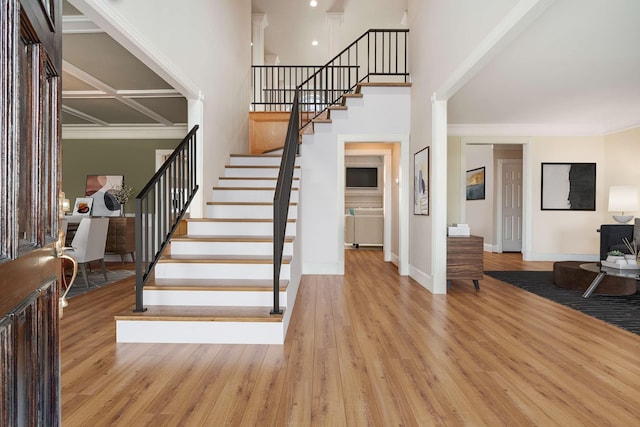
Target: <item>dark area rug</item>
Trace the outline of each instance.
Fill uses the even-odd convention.
[[[583,292],[561,288],[553,285],[553,271],[485,271],[484,274],[537,295],[574,309],[634,333],[640,335],[640,294],[638,293],[628,296],[611,296],[595,294],[586,299],[582,297]]]
[[[112,270],[114,271],[106,270],[107,280],[105,281],[104,276],[99,270],[87,273],[87,278],[90,285],[87,286],[81,273],[79,272],[72,286],[67,295],[67,299],[80,295],[92,290],[97,289],[110,284],[134,275],[135,271],[125,270]]]

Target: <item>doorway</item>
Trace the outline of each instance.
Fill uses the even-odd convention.
[[[399,275],[408,275],[409,271],[408,256],[408,234],[410,205],[408,205],[410,199],[408,195],[410,186],[409,171],[409,142],[408,135],[396,135],[392,138],[387,136],[378,140],[375,135],[338,135],[337,161],[339,176],[337,212],[338,220],[339,239],[338,264],[342,275],[344,271],[345,233],[345,155],[382,156],[384,160],[383,203],[384,226],[383,247],[383,256],[385,261],[390,262],[398,266]]]

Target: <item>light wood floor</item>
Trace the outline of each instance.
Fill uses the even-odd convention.
[[[468,426],[629,426],[640,425],[640,337],[485,276],[477,293],[471,282],[454,281],[448,295],[433,295],[408,278],[398,276],[395,266],[383,262],[381,251],[347,250],[345,276],[304,276],[285,345],[187,345],[115,344],[114,315],[134,305],[133,278],[70,300],[61,325],[63,426],[94,426]],[[519,254],[485,254],[485,270],[551,270],[551,262],[522,262]]]

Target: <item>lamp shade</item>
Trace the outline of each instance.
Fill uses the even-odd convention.
[[[633,186],[611,186],[609,192],[609,199],[608,210],[612,212],[633,212],[638,210],[638,189]]]
[[[630,215],[625,215],[625,212],[633,212],[638,210],[638,189],[633,186],[611,186],[609,192],[609,199],[608,210],[612,212],[620,212],[620,215],[613,215],[613,218],[620,223],[625,223],[631,220],[634,216]]]

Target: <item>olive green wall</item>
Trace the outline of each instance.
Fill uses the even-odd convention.
[[[125,183],[134,187],[134,198],[146,184],[155,172],[155,149],[173,149],[179,144],[180,140],[84,140],[70,139],[62,141],[62,188],[72,205],[77,197],[85,197],[86,175],[123,175]],[[125,212],[134,213],[135,208],[132,198],[125,206]]]

